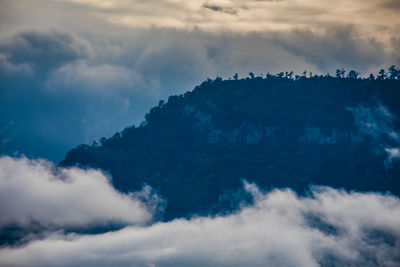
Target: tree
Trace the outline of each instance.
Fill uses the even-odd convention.
[[[100,140],[100,143],[102,146],[106,144],[105,143],[107,142],[107,139],[104,137],[103,136]]]
[[[345,71],[342,67],[342,69],[337,69],[336,72],[335,76],[338,78],[344,78],[345,76],[344,77],[345,73]]]
[[[287,72],[286,70],[285,75],[285,77],[289,79],[292,79],[293,78],[293,74],[294,72],[293,71]]]
[[[359,73],[353,70],[352,70],[348,73],[347,78],[353,79],[357,79],[359,74]]]
[[[238,80],[238,73],[235,73],[233,76],[234,81],[235,80]]]
[[[368,79],[371,80],[375,80],[375,77],[373,73],[370,74]]]
[[[400,70],[396,69],[396,67],[397,66],[393,65],[389,68],[388,73],[389,71],[389,78],[392,79],[400,79]]]
[[[98,147],[99,146],[97,142],[98,141],[93,140],[92,145],[90,146],[94,147]]]
[[[249,75],[251,79],[254,79],[255,76],[253,72],[250,72]]]
[[[121,139],[121,135],[120,132],[116,132],[110,139],[112,141],[117,141]]]
[[[385,70],[383,69],[381,69],[378,74],[377,79],[380,80],[384,80],[386,77]]]

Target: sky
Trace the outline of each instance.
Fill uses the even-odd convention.
[[[3,0],[0,4],[0,153],[11,155],[25,155],[34,158],[45,158],[58,162],[64,158],[66,151],[81,143],[90,143],[104,136],[108,137],[130,125],[140,125],[147,110],[173,94],[179,94],[192,89],[207,78],[229,78],[236,72],[242,77],[253,71],[256,75],[292,70],[300,74],[305,70],[315,73],[334,73],[336,68],[354,69],[364,75],[400,62],[400,6],[397,0],[330,1],[302,0],[253,1],[231,0],[210,1],[156,0],[107,0],[103,1],[81,0],[39,0],[35,1]]]

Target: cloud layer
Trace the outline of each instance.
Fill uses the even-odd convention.
[[[12,225],[16,225],[23,228],[35,223],[46,229],[61,229],[70,227],[79,228],[86,228],[92,226],[102,226],[113,223],[120,224],[141,224],[146,223],[152,219],[152,210],[142,201],[138,199],[139,194],[121,194],[113,188],[108,177],[99,171],[74,168],[67,169],[57,168],[51,163],[41,160],[30,160],[23,158],[0,157],[0,228]],[[146,188],[148,197],[150,191]]]
[[[330,265],[395,266],[400,263],[400,199],[391,195],[349,192],[325,187],[312,187],[309,196],[300,197],[290,190],[275,190],[263,193],[256,185],[245,183],[245,190],[253,196],[254,203],[243,207],[233,214],[211,217],[197,217],[157,223],[147,226],[129,226],[117,231],[94,235],[66,234],[55,232],[21,246],[13,247],[3,246],[0,250],[0,266],[16,265],[21,266],[171,266],[309,266]],[[126,195],[121,195],[110,189],[105,177],[97,172],[74,169],[61,171],[58,175],[53,175],[54,167],[41,163],[20,159],[2,158],[2,170],[10,179],[1,178],[1,188],[9,188],[6,192],[1,191],[2,198],[6,193],[8,209],[2,209],[2,223],[12,221],[23,223],[29,218],[34,218],[45,224],[89,223],[94,219],[98,220],[119,219],[134,223],[148,219],[147,213],[140,209],[140,205]],[[19,189],[22,182],[29,185],[28,189]],[[62,212],[54,207],[64,206]],[[28,178],[14,178],[23,175]]]
[[[338,0],[329,0],[325,1],[307,0],[300,1],[296,0],[195,0],[189,2],[182,0],[170,0],[166,1],[156,0],[147,1],[133,0],[110,0],[106,1],[80,0],[60,0],[55,3],[47,0],[40,0],[33,3],[22,3],[22,1],[5,1],[2,5],[4,16],[8,10],[14,13],[14,23],[16,18],[33,20],[37,16],[36,12],[30,14],[26,17],[22,17],[21,10],[28,9],[35,11],[41,8],[42,12],[57,11],[60,7],[66,11],[62,14],[57,14],[59,20],[71,20],[71,13],[75,13],[79,17],[85,15],[94,21],[135,28],[148,28],[152,27],[165,28],[174,28],[188,30],[195,28],[214,32],[226,30],[238,32],[261,31],[283,31],[298,27],[304,28],[309,27],[317,30],[322,26],[338,24],[346,25],[351,24],[362,30],[367,37],[375,36],[380,39],[392,36],[400,22],[397,15],[399,9],[396,0],[387,0],[383,1],[373,0],[356,0],[352,1]],[[35,23],[43,26],[54,19],[55,14],[49,14],[49,18]],[[12,21],[13,16],[7,16],[8,21]],[[70,25],[76,25],[74,20]],[[374,16],[373,21],[370,16]],[[56,27],[60,25],[56,22]]]

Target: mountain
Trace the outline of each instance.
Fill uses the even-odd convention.
[[[168,201],[164,216],[165,220],[188,215],[218,213],[235,209],[246,196],[242,189],[242,181],[254,182],[266,189],[289,187],[304,195],[312,184],[364,191],[387,191],[400,196],[400,169],[397,163],[399,138],[397,134],[399,123],[396,117],[400,116],[400,77],[359,79],[354,73],[346,78],[339,72],[338,77],[324,76],[300,76],[292,77],[292,73],[255,77],[251,72],[249,78],[224,80],[220,78],[207,80],[193,90],[180,95],[170,96],[167,102],[162,101],[145,115],[145,122],[139,127],[131,126],[109,138],[102,138],[99,145],[96,141],[91,145],[81,145],[69,151],[60,165],[99,168],[111,173],[114,187],[125,192],[137,190],[147,183]]]

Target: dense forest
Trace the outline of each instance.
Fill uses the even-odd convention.
[[[147,183],[168,201],[163,219],[168,220],[184,215],[217,213],[235,209],[246,194],[242,189],[242,180],[253,182],[266,189],[290,187],[303,195],[312,184],[364,191],[389,191],[400,196],[400,168],[395,154],[388,153],[399,144],[398,136],[400,109],[400,70],[393,66],[387,71],[381,70],[377,76],[372,75],[361,79],[356,71],[350,71],[347,75],[343,69],[337,70],[335,76],[310,74],[294,75],[291,71],[257,77],[251,72],[247,78],[239,79],[237,74],[228,79],[208,79],[192,90],[180,95],[170,96],[166,102],[162,101],[145,115],[145,120],[139,127],[131,126],[109,138],[104,138],[90,145],[83,144],[69,151],[60,165],[100,168],[111,174],[114,187],[122,191],[127,192],[139,189]]]

